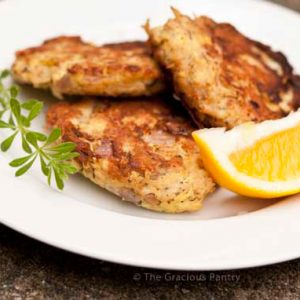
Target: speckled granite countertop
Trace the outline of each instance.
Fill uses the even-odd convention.
[[[171,272],[123,266],[91,259],[65,252],[23,236],[4,226],[0,225],[0,299],[146,299],[265,299],[300,299],[300,259],[267,267],[255,268],[246,270],[219,272]],[[300,0],[272,0],[277,2],[300,11]]]

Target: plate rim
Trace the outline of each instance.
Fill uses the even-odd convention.
[[[159,233],[168,234],[175,230],[180,232],[179,237],[185,239],[185,229],[198,233],[209,228],[211,235],[221,232],[225,242],[231,240],[230,232],[241,234],[241,230],[251,234],[260,234],[262,239],[269,238],[284,240],[289,235],[296,234],[300,237],[300,219],[295,217],[300,214],[300,195],[294,196],[296,200],[288,199],[261,210],[244,215],[219,219],[203,220],[172,220],[150,219],[145,217],[124,215],[75,201],[70,197],[54,190],[57,196],[53,198],[53,193],[45,183],[37,185],[35,189],[30,188],[36,181],[33,175],[17,179],[5,176],[6,172],[0,172],[0,180],[5,183],[4,189],[8,191],[15,187],[14,195],[21,196],[11,198],[9,203],[0,200],[0,211],[6,213],[0,217],[0,221],[7,226],[37,240],[61,249],[82,255],[115,263],[134,266],[170,270],[201,271],[233,270],[272,264],[293,259],[300,257],[300,239],[296,239],[294,247],[284,248],[284,251],[274,252],[268,255],[268,259],[254,256],[240,261],[219,262],[215,263],[211,261],[205,264],[203,260],[198,264],[193,261],[181,261],[181,252],[176,253],[177,261],[167,259],[164,245],[159,244],[166,237],[160,235],[158,244],[164,252],[165,259],[150,258],[146,255],[136,258],[140,251],[147,251],[150,244],[147,235],[153,231],[153,226]],[[129,251],[122,255],[123,252],[111,253],[111,247],[99,250],[99,239],[93,248],[94,236],[85,236],[82,240],[72,237],[74,230],[80,232],[83,228],[85,233],[91,228],[91,224],[76,224],[77,219],[83,216],[87,216],[91,219],[82,218],[86,221],[96,226],[107,226],[108,220],[119,227],[111,229],[112,234],[118,233],[118,228],[122,228],[131,237],[116,242],[102,232],[101,243],[115,244],[120,247]],[[274,228],[278,225],[278,221],[295,229],[295,232],[279,231],[279,235],[273,231],[268,236],[264,236],[265,232],[259,232],[259,223],[266,225],[270,228]],[[226,244],[224,261],[231,251],[241,251],[241,246]],[[37,208],[41,215],[24,214],[27,206]],[[146,236],[137,250],[133,248],[129,244],[134,242],[136,237],[140,239]],[[9,167],[5,164],[6,159],[0,158],[0,169],[9,171]],[[47,226],[54,224],[48,221],[56,215],[57,228],[53,229]],[[271,250],[273,246],[268,245],[269,241],[262,240],[264,247],[270,247],[264,251]],[[256,230],[249,228],[249,218],[252,225],[256,226]],[[69,212],[67,223],[72,224],[72,228],[68,227],[65,217]],[[46,195],[45,201],[40,201],[40,195]],[[248,242],[248,237],[240,235],[240,238],[244,238],[244,242]],[[139,228],[139,235],[135,234],[136,228]],[[166,242],[172,245],[172,239]],[[237,233],[233,231],[239,226]],[[16,212],[15,207],[21,208]],[[206,254],[199,251],[199,255]],[[219,247],[224,245],[216,243]],[[128,228],[123,228],[126,223]],[[20,197],[25,194],[25,198]],[[288,241],[292,241],[291,236]],[[195,246],[200,246],[196,242]],[[225,229],[225,233],[221,231]]]
[[[13,199],[11,203],[7,204],[6,200],[0,199],[0,222],[9,227],[25,235],[34,239],[58,248],[82,255],[125,265],[172,270],[215,271],[220,270],[229,270],[255,267],[277,263],[298,258],[300,257],[300,240],[296,246],[296,251],[287,252],[271,256],[269,260],[264,259],[263,262],[258,260],[249,260],[244,263],[238,262],[235,264],[212,265],[209,268],[209,264],[203,267],[189,263],[177,263],[177,264],[158,262],[154,260],[135,260],[127,255],[119,256],[96,253],[90,249],[86,249],[84,245],[79,246],[71,240],[61,244],[62,239],[48,238],[44,228],[42,226],[36,230],[29,229],[36,226],[41,220],[39,216],[34,216],[31,225],[22,226],[22,220],[27,219],[21,214],[25,212],[24,201],[38,206],[39,197],[46,190],[45,195],[50,194],[52,195],[47,203],[49,211],[54,208],[53,213],[58,209],[52,205],[61,201],[60,205],[64,211],[66,208],[60,198],[64,198],[68,203],[74,201],[73,207],[78,215],[81,206],[93,211],[108,216],[112,219],[119,218],[124,222],[128,222],[133,224],[146,225],[157,223],[163,224],[168,229],[169,225],[174,226],[180,231],[179,225],[185,225],[182,227],[188,227],[189,223],[194,224],[201,221],[202,225],[210,223],[215,224],[219,223],[222,224],[235,223],[237,218],[240,220],[244,220],[253,218],[262,222],[270,222],[276,226],[279,216],[282,218],[283,214],[278,212],[278,208],[282,204],[272,206],[256,212],[253,212],[243,216],[236,216],[225,218],[206,220],[171,220],[149,219],[142,217],[123,215],[119,213],[105,210],[100,208],[91,207],[86,204],[80,203],[65,195],[57,193],[55,197],[45,184],[38,184],[33,176],[27,176],[19,180],[15,179],[12,175],[11,170],[7,165],[7,160],[1,154],[0,159],[0,180],[4,183],[4,188],[9,195],[13,184],[13,188],[20,187],[15,193],[21,197],[24,189],[30,185],[37,185],[35,192],[39,192],[34,199]],[[287,206],[283,208],[286,223],[290,217],[290,211],[296,219],[296,213],[300,213],[300,194],[294,203],[290,199],[285,202]],[[258,5],[265,5],[299,16],[295,11],[277,4],[268,2],[263,2],[256,0],[247,0],[247,2],[251,2],[255,1]],[[9,6],[20,0],[13,0],[10,2],[6,1],[0,2],[0,6],[5,5]],[[14,205],[23,209],[16,216],[14,213]],[[30,198],[35,191],[29,189]],[[296,224],[300,225],[300,220],[293,220]],[[300,236],[300,228],[294,232]],[[4,217],[1,211],[8,213]],[[6,177],[7,172],[11,175]],[[275,234],[274,238],[278,238]]]

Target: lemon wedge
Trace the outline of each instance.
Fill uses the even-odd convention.
[[[201,157],[206,168],[218,184],[241,195],[260,198],[275,198],[290,195],[300,192],[300,109],[284,118],[277,120],[265,121],[257,124],[251,123],[246,123],[227,131],[223,128],[202,129],[194,132],[193,137],[200,148]]]

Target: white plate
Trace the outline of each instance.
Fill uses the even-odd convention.
[[[12,169],[7,166],[8,160],[17,155],[17,150],[13,150],[8,156],[0,155],[0,179],[1,185],[0,208],[0,220],[5,224],[27,235],[55,246],[92,257],[125,264],[159,268],[189,270],[214,270],[250,267],[273,263],[300,257],[300,197],[296,196],[280,201],[247,199],[221,189],[205,201],[203,210],[192,214],[170,215],[151,212],[120,201],[114,196],[104,191],[78,175],[69,180],[63,193],[48,188],[37,169],[22,178],[14,178]],[[170,15],[170,4],[189,14],[208,15],[218,20],[231,22],[246,34],[285,52],[293,65],[300,71],[300,44],[299,39],[300,17],[296,13],[262,1],[226,1],[187,0],[177,1],[154,0],[150,1],[124,1],[120,0],[98,1],[53,0],[49,1],[29,0],[5,0],[0,2],[0,30],[1,42],[0,68],[9,67],[12,61],[15,50],[37,44],[47,38],[60,34],[78,34],[89,40],[100,43],[132,39],[147,38],[140,26],[149,16],[154,24],[162,22]],[[28,97],[36,96],[41,99],[51,99],[48,94],[26,89],[24,94]],[[43,117],[35,125],[41,128],[43,124]]]

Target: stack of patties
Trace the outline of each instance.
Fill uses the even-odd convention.
[[[222,126],[229,128],[248,121],[260,121],[282,117],[298,107],[300,102],[300,81],[283,55],[262,44],[246,38],[229,24],[219,24],[206,17],[191,19],[174,10],[175,18],[168,21],[164,26],[151,29],[148,23],[145,27],[149,37],[149,42],[128,42],[98,47],[84,42],[79,37],[61,37],[47,41],[42,46],[19,51],[13,69],[14,78],[20,82],[51,90],[55,96],[71,95],[102,96],[98,98],[85,98],[81,101],[61,102],[52,106],[47,115],[47,124],[51,127],[60,127],[63,133],[62,140],[75,142],[80,156],[75,162],[84,175],[100,186],[128,201],[152,210],[170,212],[194,211],[201,207],[203,199],[214,190],[214,182],[201,164],[201,156],[191,136],[192,131],[204,125],[209,127]],[[186,114],[182,106],[174,98],[181,100],[191,117]]]
[[[150,55],[150,47],[144,42],[129,42],[105,45],[100,47],[85,43],[78,37],[60,37],[47,41],[41,46],[17,52],[17,57],[12,69],[15,80],[21,83],[31,84],[38,88],[50,89],[55,96],[60,98],[64,95],[86,95],[83,99],[57,103],[51,106],[47,115],[47,126],[62,128],[62,140],[76,142],[80,157],[74,161],[84,175],[100,186],[121,197],[122,199],[152,210],[174,213],[197,210],[201,207],[203,199],[214,190],[215,185],[211,177],[203,168],[198,149],[191,136],[192,131],[197,129],[180,105],[174,102],[165,92],[164,76],[155,60]],[[88,98],[87,95],[102,96],[98,98]]]

